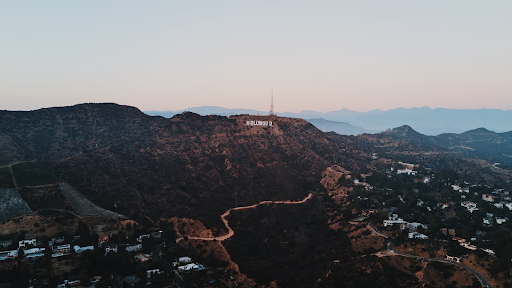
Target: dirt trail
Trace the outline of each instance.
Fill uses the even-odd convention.
[[[268,204],[298,204],[303,203],[312,198],[313,194],[309,192],[309,195],[302,200],[298,201],[263,201],[259,203],[248,206],[244,206],[232,208],[228,210],[223,214],[221,216],[222,221],[228,229],[228,233],[226,235],[215,237],[188,237],[188,239],[201,240],[214,241],[212,240],[222,241],[227,239],[233,236],[234,232],[228,224],[228,220],[226,218],[230,213],[231,211],[238,210],[242,210],[255,208],[259,205]],[[176,240],[176,244],[177,243],[184,239],[182,236]]]
[[[10,171],[14,185],[16,190],[19,190],[19,187],[16,180],[13,170],[11,165],[8,165],[8,167]]]

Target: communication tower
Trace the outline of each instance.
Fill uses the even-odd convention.
[[[273,116],[275,115],[274,113],[273,98],[273,90],[272,88],[271,97],[271,103],[270,107],[269,116]]]

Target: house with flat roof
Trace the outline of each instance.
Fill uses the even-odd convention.
[[[29,239],[27,240],[23,240],[19,241],[19,248],[25,247],[29,245],[35,246],[36,244],[36,239]]]
[[[94,246],[89,246],[81,247],[77,245],[76,244],[73,248],[76,254],[80,254],[84,251],[89,250],[94,250]]]

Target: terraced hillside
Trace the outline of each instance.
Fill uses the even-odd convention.
[[[89,200],[75,189],[67,183],[62,183],[59,187],[62,193],[72,206],[77,212],[81,216],[100,216],[108,218],[120,218],[124,217],[123,215],[104,209],[98,206]]]
[[[66,211],[77,214],[80,216],[99,216],[107,218],[120,218],[124,217],[123,215],[101,208],[89,200],[83,195],[71,186],[63,181],[54,174],[33,163],[27,162],[20,162],[0,168],[0,184],[1,194],[0,203],[1,207],[0,212],[0,219],[6,219],[27,214],[34,212],[40,212],[47,216],[53,215],[57,211]],[[19,190],[13,189],[15,180]]]
[[[4,220],[19,216],[25,215],[33,212],[32,211],[27,204],[20,195],[15,189],[4,189],[0,191],[0,220]]]

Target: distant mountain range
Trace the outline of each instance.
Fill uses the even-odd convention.
[[[379,131],[371,131],[358,126],[354,126],[350,124],[343,122],[338,122],[334,121],[326,120],[322,118],[316,118],[312,119],[305,119],[320,130],[324,132],[335,132],[341,135],[358,135],[366,133],[374,133]]]
[[[410,126],[420,133],[427,135],[438,135],[444,133],[458,133],[479,128],[484,128],[497,132],[506,132],[512,130],[512,110],[486,109],[463,110],[439,108],[433,109],[426,107],[420,108],[399,108],[385,111],[381,110],[374,110],[366,112],[360,112],[344,109],[325,113],[308,110],[297,113],[286,112],[277,114],[284,117],[311,119],[317,119],[321,118],[329,121],[342,122],[364,130],[355,130],[351,127],[347,132],[332,130],[340,134],[350,135],[360,133],[355,131],[365,131],[361,133],[382,131],[404,125]],[[241,114],[265,115],[269,112],[249,109],[233,109],[214,106],[201,106],[175,111],[145,111],[149,115],[158,115],[169,118],[184,111],[190,111],[202,115],[218,115],[225,116]],[[323,131],[328,124],[315,121],[320,126],[314,125]],[[333,123],[328,125],[341,126]]]
[[[444,148],[450,151],[454,151],[466,156],[477,158],[493,163],[500,163],[509,169],[512,165],[512,131],[501,133],[492,132],[484,128],[480,128],[464,132],[459,134],[451,133],[446,133],[435,136],[427,136],[414,131],[410,126],[405,125],[375,135],[378,137],[388,135],[398,139],[405,140],[411,143],[430,145]]]

